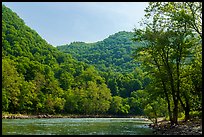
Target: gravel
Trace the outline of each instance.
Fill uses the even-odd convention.
[[[158,122],[158,124],[157,125],[153,124],[150,124],[149,126],[154,129],[154,134],[159,135],[202,135],[202,119],[195,120],[195,119],[193,120],[189,120],[185,122],[184,121],[180,121],[179,120],[178,125],[173,125],[172,127],[169,121],[162,121]]]

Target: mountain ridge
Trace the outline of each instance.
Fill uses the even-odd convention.
[[[72,43],[59,46],[57,46],[57,49],[63,52],[71,54],[77,60],[85,62],[91,65],[94,65],[97,69],[101,71],[105,71],[116,70],[116,72],[124,72],[122,73],[128,72],[132,72],[137,65],[132,56],[133,56],[133,49],[137,47],[138,43],[132,41],[134,34],[133,32],[121,31],[111,35],[104,39],[104,40],[93,43],[77,42],[72,42]]]

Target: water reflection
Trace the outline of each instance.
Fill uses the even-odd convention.
[[[150,122],[143,119],[133,118],[55,118],[51,119],[3,119],[2,122],[2,133],[3,135],[10,134],[39,135],[93,135],[152,135],[152,130],[146,125]]]

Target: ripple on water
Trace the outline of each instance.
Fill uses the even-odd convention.
[[[150,134],[151,130],[145,124],[148,122],[144,121],[138,120],[134,118],[62,118],[56,119],[52,118],[54,119],[27,119],[11,120],[13,119],[7,120],[2,120],[2,134],[24,134],[49,135],[53,134],[58,135],[92,135],[118,135],[145,134]]]

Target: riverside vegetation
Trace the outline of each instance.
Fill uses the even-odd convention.
[[[2,111],[4,116],[10,113],[16,114],[39,115],[43,114],[56,115],[116,115],[126,116],[131,115],[142,115],[147,117],[157,125],[157,117],[165,117],[170,122],[170,126],[174,127],[179,124],[179,118],[187,121],[195,117],[201,118],[202,114],[202,13],[202,2],[150,2],[145,11],[146,13],[143,24],[145,29],[134,29],[134,32],[128,32],[122,31],[112,35],[102,41],[94,43],[74,42],[69,45],[63,45],[56,48],[49,44],[43,39],[33,30],[26,25],[23,20],[18,17],[18,15],[4,5],[2,5]]]

